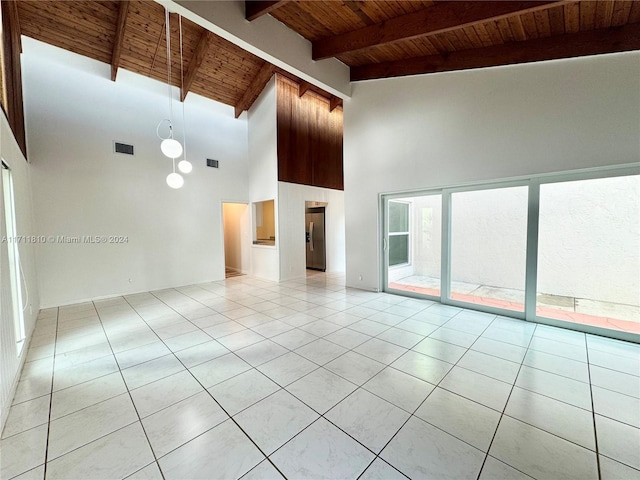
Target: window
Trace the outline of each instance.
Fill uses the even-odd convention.
[[[442,209],[442,194],[398,198],[389,201],[389,209],[390,213],[389,222],[389,267],[387,271],[387,288],[408,292],[412,292],[435,297],[440,297]],[[391,233],[391,227],[399,231]]]
[[[386,213],[383,235],[384,289],[390,292],[441,300],[443,304],[468,308],[635,341],[640,340],[640,177],[638,167],[623,167],[591,171],[543,175],[468,186],[453,186],[413,193],[383,195],[382,212]]]
[[[275,204],[274,200],[266,200],[268,201],[257,202],[253,203],[254,223],[255,226],[253,243],[257,245],[268,245],[275,246],[276,235],[275,232]]]
[[[5,112],[7,108],[6,87],[6,74],[4,52],[4,38],[3,29],[2,8],[0,8],[0,106]]]
[[[406,202],[396,201],[389,201],[389,266],[408,264],[410,260],[409,253],[410,242],[409,227],[410,204]]]
[[[25,337],[24,312],[21,284],[21,273],[19,253],[19,244],[16,240],[17,236],[15,213],[14,192],[11,171],[6,164],[2,161],[2,182],[4,206],[4,218],[6,230],[6,245],[8,250],[8,254],[9,266],[8,266],[11,289],[12,310],[14,322],[14,332],[18,355],[24,344]]]

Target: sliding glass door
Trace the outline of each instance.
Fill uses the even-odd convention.
[[[514,181],[437,189],[411,194],[382,196],[384,291],[438,300],[443,303],[638,341],[640,331],[640,170],[635,167],[548,176],[542,176]]]
[[[516,186],[512,187],[456,192],[451,193],[451,228],[450,279],[449,298],[465,303],[488,306],[503,309],[524,312],[525,294],[528,191],[528,186]]]
[[[640,176],[630,176],[592,179],[544,184],[540,186],[540,199],[536,311],[537,316],[623,331],[640,333]]]

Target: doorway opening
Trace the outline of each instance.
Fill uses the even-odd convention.
[[[249,206],[247,203],[224,202],[222,205],[224,240],[225,272],[225,278],[235,277],[247,274],[249,270],[249,245],[251,242],[251,236]]]
[[[305,228],[306,234],[305,238],[306,246],[306,268],[311,270],[326,271],[326,226],[325,217],[327,202],[305,201]]]

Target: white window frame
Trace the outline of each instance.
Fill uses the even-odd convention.
[[[3,218],[6,228],[6,242],[9,265],[9,278],[10,282],[13,322],[17,354],[19,356],[24,345],[26,337],[22,290],[22,272],[20,260],[19,245],[17,242],[17,230],[15,200],[15,193],[12,172],[7,163],[2,159],[0,167],[2,171],[3,203]]]
[[[389,265],[390,269],[404,268],[412,265],[412,237],[411,233],[412,223],[412,212],[413,214],[412,202],[408,201],[398,200],[389,200],[389,203],[403,204],[407,205],[407,209],[408,229],[406,232],[388,232],[389,237],[393,236],[397,236],[406,235],[408,248],[407,253],[407,263],[400,263],[393,265]]]

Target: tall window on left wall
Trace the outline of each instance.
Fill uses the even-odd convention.
[[[7,102],[6,81],[7,83],[6,74],[6,68],[4,46],[4,38],[3,25],[2,8],[0,8],[0,107],[6,114],[7,110]]]
[[[4,217],[6,232],[5,244],[8,252],[8,268],[11,293],[12,312],[14,327],[17,354],[20,354],[25,342],[25,334],[24,311],[22,285],[22,271],[19,253],[19,239],[16,226],[15,203],[15,195],[11,169],[2,161],[2,189],[3,193]]]

